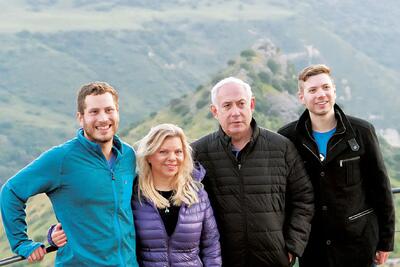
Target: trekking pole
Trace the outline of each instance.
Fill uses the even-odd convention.
[[[10,264],[25,260],[25,259],[27,259],[22,256],[16,255],[14,256],[13,256],[6,258],[0,260],[0,266],[4,266]],[[59,248],[52,246],[48,246],[50,247],[46,247],[46,253],[50,253],[55,251]]]
[[[395,194],[400,193],[400,188],[392,188],[392,193]]]

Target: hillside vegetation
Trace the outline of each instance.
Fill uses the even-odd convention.
[[[206,83],[196,88],[193,93],[188,93],[180,98],[172,99],[166,107],[149,115],[149,117],[126,128],[121,133],[123,139],[133,144],[146,134],[151,127],[164,122],[175,123],[183,128],[191,140],[195,139],[217,129],[217,123],[209,111],[210,97],[210,88],[220,79],[229,76],[236,76],[250,83],[256,98],[256,110],[254,115],[260,126],[275,130],[287,122],[297,118],[302,109],[295,96],[296,90],[296,79],[294,67],[273,43],[268,41],[256,43],[251,49],[243,50],[240,55],[228,61],[226,67]],[[35,240],[45,240],[48,227],[55,222],[50,204],[46,196],[40,195],[28,201],[28,235]],[[385,160],[388,164],[393,186],[400,186],[398,162],[400,158],[400,150],[390,146],[382,140]],[[0,227],[0,255],[11,255],[3,230]],[[54,259],[54,254],[46,256],[45,261],[39,266],[52,266]],[[396,237],[395,253],[391,257],[400,256],[400,237]],[[397,210],[400,210],[400,198],[395,198]],[[15,266],[25,266],[23,263]],[[396,221],[400,223],[399,216]]]
[[[133,145],[148,132],[150,128],[160,123],[174,123],[183,128],[190,139],[194,140],[217,129],[218,125],[209,110],[210,102],[210,88],[221,79],[230,76],[238,77],[246,81],[251,85],[256,101],[256,107],[254,116],[260,125],[275,131],[286,123],[296,119],[303,110],[296,97],[297,87],[297,75],[294,70],[294,66],[290,62],[287,55],[282,53],[271,41],[264,41],[255,44],[251,49],[242,51],[239,56],[228,61],[226,67],[205,84],[197,87],[194,93],[186,94],[179,98],[172,99],[166,107],[157,112],[153,112],[150,116],[139,122],[133,123],[122,131],[121,135]],[[380,138],[381,146],[385,161],[388,166],[389,175],[392,179],[393,187],[400,187],[400,149],[390,145],[384,139]],[[344,106],[343,101],[346,91],[340,89],[346,86],[347,81],[338,81],[337,86],[338,105]]]
[[[142,122],[131,125],[132,129],[127,128],[122,133],[128,141],[133,143],[145,135],[151,127],[159,123],[170,122],[178,125],[185,129],[186,133],[190,138],[195,139],[212,131],[216,131],[217,123],[209,111],[210,101],[210,87],[221,79],[230,76],[234,76],[242,79],[250,83],[254,94],[256,98],[256,109],[255,116],[259,124],[271,129],[276,129],[285,122],[295,119],[298,115],[300,107],[294,95],[297,89],[296,75],[294,67],[287,60],[285,55],[281,54],[279,49],[270,41],[265,41],[254,44],[253,49],[243,50],[239,57],[229,60],[225,69],[213,77],[208,83],[198,86],[194,93],[188,93],[179,98],[172,99],[166,107],[157,112],[152,113],[149,118],[145,118]]]
[[[180,125],[192,140],[217,129],[217,124],[209,112],[209,89],[220,78],[233,75],[248,81],[252,85],[257,102],[255,116],[261,126],[274,130],[297,117],[301,109],[294,95],[296,73],[309,63],[326,63],[332,67],[338,90],[338,102],[350,113],[370,120],[378,129],[391,128],[400,130],[400,99],[398,91],[400,84],[400,54],[398,48],[400,41],[400,7],[396,0],[386,0],[384,4],[378,1],[368,0],[362,2],[354,0],[345,1],[311,0],[302,1],[284,0],[201,0],[132,0],[73,0],[35,1],[1,1],[2,21],[0,27],[0,159],[3,163],[0,167],[0,185],[9,177],[45,150],[74,136],[78,126],[74,120],[76,91],[82,84],[96,80],[107,81],[120,92],[121,135],[132,144],[141,138],[152,126],[162,122],[171,122]],[[48,199],[41,194],[28,202],[29,235],[36,240],[44,240],[47,229],[55,220]],[[400,187],[400,149],[391,146],[384,140],[380,140],[393,186]],[[2,227],[0,227],[0,256],[11,255]],[[39,266],[52,266],[54,255],[49,257]],[[400,257],[400,240],[397,236],[395,256]],[[400,195],[395,196],[397,211],[400,211]],[[397,226],[400,221],[397,214]]]
[[[80,85],[95,80],[107,81],[119,90],[121,98],[122,127],[136,122],[166,106],[173,99],[189,93],[226,65],[229,60],[261,39],[269,39],[278,45],[294,65],[295,72],[309,63],[323,62],[332,66],[338,84],[343,85],[342,103],[351,113],[372,120],[379,129],[389,127],[399,130],[400,120],[398,115],[400,103],[397,90],[400,86],[400,59],[398,50],[400,22],[394,14],[400,14],[400,7],[395,0],[386,0],[385,5],[371,0],[365,1],[362,5],[356,0],[345,1],[237,0],[202,1],[186,0],[164,1],[160,0],[142,1],[93,0],[83,1],[37,1],[23,0],[0,3],[2,22],[0,26],[0,147],[0,158],[4,163],[0,168],[0,184],[43,151],[74,136],[77,125],[74,120],[75,110],[75,94]]]

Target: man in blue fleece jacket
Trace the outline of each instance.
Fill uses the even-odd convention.
[[[135,233],[132,212],[130,203],[131,199],[133,181],[135,176],[135,155],[134,150],[115,135],[119,124],[118,95],[114,88],[103,82],[95,82],[83,86],[78,93],[77,105],[78,107],[77,118],[82,128],[78,132],[76,137],[59,146],[50,149],[7,181],[1,189],[1,211],[3,222],[12,250],[32,262],[41,260],[45,253],[42,243],[32,241],[28,238],[26,221],[25,204],[30,197],[40,193],[46,193],[50,199],[57,219],[61,222],[68,239],[68,243],[57,251],[56,266],[137,266],[136,255]]]

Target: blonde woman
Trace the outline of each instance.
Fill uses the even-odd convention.
[[[138,187],[134,194],[132,203],[138,244],[138,258],[140,266],[221,266],[219,235],[211,206],[207,194],[204,190],[200,180],[204,177],[205,171],[200,165],[194,168],[190,147],[181,128],[171,124],[162,124],[152,128],[139,143],[137,154],[137,160],[139,171]]]

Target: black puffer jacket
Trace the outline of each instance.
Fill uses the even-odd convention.
[[[194,151],[194,158],[199,161],[205,167],[207,172],[204,183],[214,209],[221,238],[223,266],[250,266],[254,267],[269,266],[273,267],[288,266],[288,250],[297,256],[302,254],[309,236],[310,224],[314,210],[312,185],[304,169],[303,164],[294,146],[289,140],[282,136],[264,129],[258,128],[254,120],[252,121],[253,133],[252,139],[240,153],[239,161],[233,156],[230,138],[221,130],[204,137],[192,144]]]
[[[318,148],[312,136],[312,129],[308,109],[303,114],[299,120],[291,123],[278,131],[293,141],[304,161],[306,169],[312,180],[315,192],[315,204],[316,212],[312,225],[310,240],[303,257],[300,262],[302,266],[339,266],[344,267],[371,266],[372,261],[376,250],[389,251],[393,249],[394,227],[394,209],[389,181],[380,150],[376,134],[372,125],[366,121],[345,115],[339,107],[335,104],[335,115],[337,119],[336,131],[328,143],[326,159],[321,162],[318,156]]]

